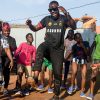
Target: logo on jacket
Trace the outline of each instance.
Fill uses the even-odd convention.
[[[62,26],[62,22],[60,20],[59,25],[60,26]]]
[[[52,26],[52,22],[50,22],[49,21],[48,26]]]

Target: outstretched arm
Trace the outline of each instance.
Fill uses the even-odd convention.
[[[36,26],[32,25],[32,21],[31,20],[27,20],[26,23],[32,31],[36,32],[37,31],[43,28],[42,24],[40,23],[39,22]]]

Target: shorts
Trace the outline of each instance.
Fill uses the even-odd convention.
[[[45,58],[44,57],[43,66],[44,67],[46,67],[50,70],[52,70],[52,63]]]
[[[30,66],[25,66],[22,64],[18,64],[17,69],[17,73],[25,73],[25,76],[28,77],[32,77],[32,67]]]
[[[78,64],[86,64],[86,60],[84,59],[73,58],[72,61],[72,62],[76,62]]]
[[[100,68],[100,59],[94,59],[92,62],[91,68],[94,69]]]

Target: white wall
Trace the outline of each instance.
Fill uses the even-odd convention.
[[[36,32],[36,36],[34,31],[33,33],[29,28],[12,28],[11,31],[11,36],[15,38],[16,40],[17,46],[21,43],[26,41],[26,37],[25,39],[27,33],[32,33],[34,38],[34,40],[33,44],[37,47],[40,43],[44,41],[44,39],[45,29],[39,30],[41,31]]]
[[[25,37],[27,33],[32,33],[34,38],[34,42],[33,43],[37,48],[39,44],[44,41],[45,29],[43,29],[37,32],[36,33],[32,31],[28,28],[12,28],[11,31],[11,36],[13,36],[16,40],[17,45],[19,45],[21,43],[26,41],[26,38]],[[82,33],[80,34],[84,33],[84,30],[80,28],[80,29],[75,30],[75,33],[78,32]],[[66,32],[65,37],[66,37],[68,30],[66,30]],[[87,33],[86,36],[87,38]]]

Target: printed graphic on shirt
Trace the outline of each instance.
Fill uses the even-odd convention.
[[[67,20],[65,16],[61,16],[56,20],[55,20],[50,16],[45,17],[44,19],[42,19],[40,23],[42,24],[42,26],[46,27],[46,33],[45,37],[46,35],[45,40],[50,46],[55,47],[61,47],[59,46],[63,45],[64,41],[64,36],[67,25]]]
[[[60,20],[59,25],[60,26],[64,25],[63,24]]]
[[[48,26],[52,26],[52,22],[50,22],[49,21]]]
[[[48,32],[51,33],[61,33],[61,29],[47,29],[47,34]]]

